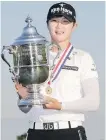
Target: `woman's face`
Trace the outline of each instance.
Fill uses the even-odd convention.
[[[52,41],[55,41],[57,43],[63,42],[67,40],[71,40],[70,39],[72,32],[74,29],[76,25],[77,24],[69,21],[64,17],[54,17],[56,18],[51,18],[53,19],[49,20],[48,24],[48,28],[51,36]]]

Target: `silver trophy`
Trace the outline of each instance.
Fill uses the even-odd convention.
[[[39,35],[35,27],[31,25],[32,19],[28,16],[25,21],[28,24],[26,25],[28,26],[24,27],[23,32],[21,36],[17,38],[13,44],[9,46],[3,46],[3,48],[1,56],[4,61],[8,64],[10,72],[13,74],[13,78],[12,76],[13,81],[20,83],[25,87],[27,88],[28,95],[27,98],[23,99],[21,99],[18,105],[21,106],[31,106],[35,104],[43,104],[44,102],[44,98],[42,94],[40,92],[40,85],[44,83],[45,83],[49,76],[50,67],[49,60],[49,55],[50,49],[52,45],[47,41],[46,40],[43,36]],[[5,51],[9,51],[10,55],[11,53],[13,57],[13,66],[10,65],[10,64],[5,57]],[[55,58],[60,54],[58,52]]]

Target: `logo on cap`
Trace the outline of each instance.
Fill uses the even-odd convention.
[[[63,7],[65,4],[62,3],[58,5],[62,6],[61,7]]]
[[[59,13],[60,12],[68,14],[71,14],[72,16],[72,11],[69,10],[63,7],[65,4],[58,4],[62,7],[52,8],[51,11],[52,15],[53,14],[57,12]]]

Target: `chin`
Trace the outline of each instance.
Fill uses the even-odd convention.
[[[61,38],[53,38],[53,39],[56,43],[60,43],[65,41],[65,39]]]

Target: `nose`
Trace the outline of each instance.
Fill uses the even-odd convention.
[[[60,26],[62,25],[60,21],[58,21],[56,27],[58,28],[62,27]]]

